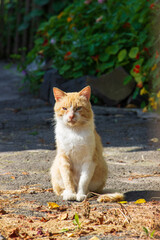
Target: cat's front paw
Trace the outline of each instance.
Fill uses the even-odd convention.
[[[76,193],[72,193],[74,192],[68,190],[64,190],[62,194],[63,200],[67,200],[65,201],[72,200],[76,200]]]
[[[77,193],[76,200],[79,201],[83,201],[86,197],[86,195],[81,193]]]

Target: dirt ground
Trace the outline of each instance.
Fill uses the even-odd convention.
[[[51,165],[55,155],[53,124],[53,107],[40,99],[35,98],[26,91],[18,91],[22,77],[13,66],[10,70],[4,69],[5,63],[1,61],[0,66],[0,120],[0,239],[38,239],[90,239],[95,236],[99,239],[145,239],[149,238],[160,239],[160,135],[160,117],[154,114],[143,113],[138,109],[120,109],[94,106],[95,118],[97,130],[102,138],[104,149],[104,155],[109,167],[109,174],[105,191],[119,191],[125,193],[127,203],[99,203],[93,198],[82,203],[70,202],[64,202],[52,192],[49,171]],[[58,207],[53,208],[49,208],[48,202],[58,203]],[[144,199],[148,202],[138,204],[134,202],[139,199]],[[78,215],[79,225],[75,219],[76,212]]]

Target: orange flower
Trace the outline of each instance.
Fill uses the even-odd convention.
[[[144,83],[141,82],[137,83],[137,87],[140,88],[144,87],[143,86],[143,84]]]
[[[69,51],[70,52],[68,52],[64,55],[64,59],[65,61],[70,59],[72,57],[70,55],[73,53]]]
[[[67,19],[67,22],[71,22],[72,21],[72,17],[69,16]]]

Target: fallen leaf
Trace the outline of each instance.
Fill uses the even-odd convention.
[[[1,173],[0,175],[10,175],[11,173],[12,172],[8,172],[4,173]]]
[[[59,216],[59,220],[67,220],[68,218],[68,213],[64,213]]]
[[[149,140],[153,142],[155,143],[159,141],[159,139],[157,138],[153,138]]]
[[[29,173],[27,172],[22,172],[23,175],[29,175]]]
[[[13,230],[12,231],[9,235],[9,238],[15,238],[19,237],[19,228],[17,228]]]
[[[2,214],[3,215],[7,213],[4,209],[0,209],[0,214]]]
[[[15,180],[15,177],[13,176],[11,176],[11,179]]]
[[[101,240],[97,237],[95,236],[89,239],[90,240]]]
[[[135,204],[147,203],[146,202],[146,200],[144,199],[139,199],[137,200],[136,200]]]
[[[66,237],[70,237],[68,238],[73,237],[76,235],[74,233],[70,233],[66,235],[68,236]]]
[[[52,209],[59,208],[60,206],[54,202],[47,202],[49,208]]]
[[[39,220],[42,222],[47,222],[49,220],[43,217]]]
[[[129,202],[125,201],[121,201],[117,203],[126,204]]]

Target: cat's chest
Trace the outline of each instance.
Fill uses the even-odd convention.
[[[93,150],[95,144],[94,133],[90,128],[87,128],[79,130],[75,130],[68,128],[57,126],[56,131],[56,138],[61,149],[70,155],[74,154],[79,154],[84,155],[82,154],[87,152],[85,151],[92,151],[92,148]]]

